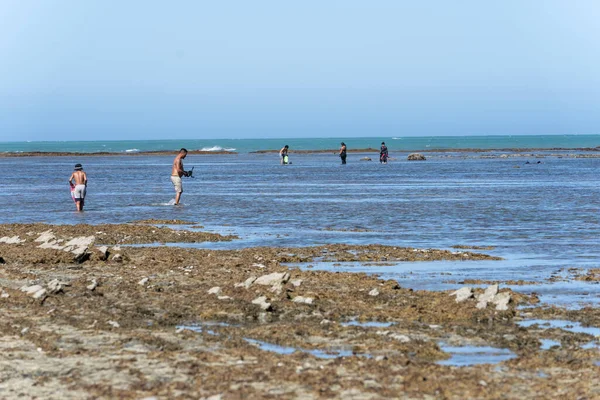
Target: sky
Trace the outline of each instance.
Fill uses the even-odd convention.
[[[314,0],[292,1],[270,0],[173,1],[151,0],[0,0],[0,141],[137,139],[401,136],[531,134],[600,134],[600,0],[516,0],[494,1]]]

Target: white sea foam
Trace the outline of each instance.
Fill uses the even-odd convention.
[[[231,152],[237,150],[234,148],[223,148],[220,146],[214,146],[212,147],[205,147],[201,149],[200,150],[200,151],[213,152],[223,151],[227,151]]]
[[[124,151],[128,153],[133,153],[141,151],[138,149],[133,148],[135,149],[128,149]]]

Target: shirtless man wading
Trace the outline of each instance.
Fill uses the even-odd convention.
[[[176,157],[173,162],[171,177],[172,182],[176,193],[175,201],[175,205],[179,205],[181,195],[183,191],[182,188],[182,183],[181,176],[188,176],[187,172],[183,168],[183,160],[187,154],[187,150],[184,148],[182,148]]]
[[[73,172],[69,179],[69,184],[74,187],[73,195],[76,205],[77,211],[83,211],[85,195],[86,195],[87,181],[87,176],[83,169],[82,164],[76,164]]]

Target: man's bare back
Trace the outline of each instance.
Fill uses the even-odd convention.
[[[81,171],[77,171],[73,172],[68,182],[72,182],[74,180],[76,185],[86,185],[87,183],[87,176],[85,172]]]

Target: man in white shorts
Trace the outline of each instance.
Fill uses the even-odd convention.
[[[183,160],[187,154],[187,150],[184,148],[182,148],[174,160],[172,168],[171,178],[176,194],[175,201],[175,205],[178,205],[183,191],[182,187],[182,183],[181,176],[188,176],[188,174],[183,168]]]
[[[73,192],[73,196],[76,206],[77,211],[83,211],[85,195],[86,195],[87,181],[87,176],[83,169],[81,164],[76,164],[73,172],[69,179],[69,183],[72,187],[74,186]]]

